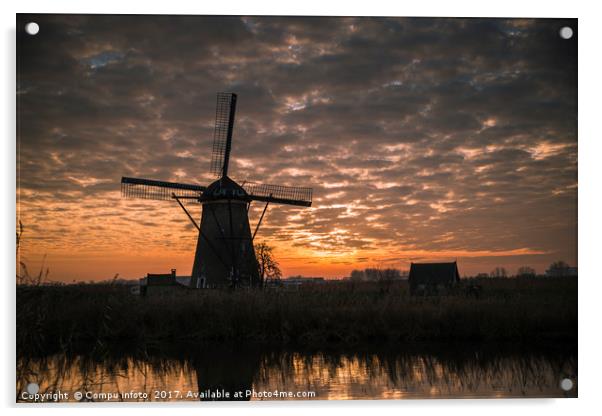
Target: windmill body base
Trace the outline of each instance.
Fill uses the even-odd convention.
[[[232,199],[230,200],[215,200],[203,202],[199,236],[197,244],[190,285],[194,288],[213,288],[241,286],[257,286],[260,282],[257,262],[253,246],[247,210],[247,201]]]

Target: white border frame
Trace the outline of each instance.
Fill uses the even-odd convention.
[[[471,414],[506,415],[510,413],[532,411],[565,416],[569,413],[586,413],[595,408],[601,368],[599,359],[600,343],[599,325],[602,270],[597,260],[602,230],[599,209],[601,205],[599,156],[602,152],[599,116],[601,58],[599,53],[600,37],[600,9],[595,2],[571,2],[563,1],[529,2],[517,0],[501,0],[495,3],[471,0],[398,2],[375,0],[353,4],[343,1],[304,0],[296,3],[258,0],[247,2],[239,0],[209,4],[195,1],[127,2],[120,0],[105,0],[93,3],[70,0],[30,0],[12,4],[2,3],[3,42],[1,112],[4,133],[1,143],[2,164],[0,181],[2,232],[0,253],[3,270],[3,310],[2,324],[3,340],[1,357],[4,371],[0,379],[3,407],[10,407],[9,412],[48,414],[81,413],[82,406],[64,405],[42,407],[38,405],[14,407],[15,360],[14,329],[15,300],[13,275],[15,268],[14,244],[15,205],[15,13],[121,13],[144,14],[243,14],[266,15],[334,15],[506,17],[579,17],[579,263],[580,275],[579,296],[579,399],[431,400],[409,401],[375,401],[268,403],[209,403],[194,406],[177,404],[129,405],[128,410],[151,415],[165,413],[167,409],[189,413],[208,412],[258,414],[295,414],[344,412],[351,414],[363,414],[372,407],[380,413],[406,413],[466,415]],[[92,414],[104,414],[108,408],[123,411],[123,406],[108,405],[84,406]]]

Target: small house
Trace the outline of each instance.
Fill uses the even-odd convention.
[[[448,293],[450,289],[457,285],[461,281],[456,261],[448,263],[411,263],[408,281],[411,295],[432,295]]]
[[[172,269],[170,274],[154,274],[148,273],[146,282],[147,286],[173,286],[178,284],[176,280],[176,269]]]
[[[154,274],[148,273],[146,277],[141,279],[138,293],[144,296],[148,294],[149,290],[155,293],[166,293],[188,289],[188,287],[181,282],[182,278],[177,276],[176,275],[176,269],[172,269],[171,273],[163,274]]]

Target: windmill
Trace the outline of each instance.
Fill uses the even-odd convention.
[[[184,211],[199,233],[194,260],[190,286],[194,288],[217,287],[256,286],[260,284],[259,272],[253,242],[270,203],[309,207],[312,202],[312,189],[305,187],[295,187],[244,182],[241,186],[228,176],[228,172],[237,97],[235,93],[218,93],[214,137],[211,162],[211,171],[218,179],[206,186],[127,177],[122,177],[121,184],[122,195],[127,198],[137,198],[176,201]],[[252,235],[248,214],[252,201],[266,202],[262,212]],[[199,226],[181,200],[191,200],[202,204],[202,212]]]

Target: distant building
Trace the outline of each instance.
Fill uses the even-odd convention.
[[[451,288],[459,283],[460,277],[456,261],[451,263],[412,263],[410,268],[409,279],[410,295],[425,294],[441,294],[445,293]]]
[[[577,267],[572,267],[568,266],[565,268],[550,268],[545,271],[545,276],[548,277],[577,277],[578,275],[578,271]]]
[[[171,273],[167,274],[154,274],[148,273],[146,278],[146,282],[147,286],[168,286],[177,284],[176,277],[176,269],[171,269]]]
[[[297,287],[302,285],[313,284],[321,284],[325,283],[325,279],[322,277],[308,277],[297,276],[288,278],[280,280],[281,284],[286,287]]]
[[[184,286],[190,287],[191,276],[176,276],[176,282]]]
[[[146,277],[140,279],[140,294],[145,295],[150,291],[153,292],[157,291],[159,292],[163,292],[172,290],[187,289],[186,285],[190,282],[190,277],[180,277],[176,276],[176,269],[171,269],[171,272],[167,274],[156,274],[148,273]]]

